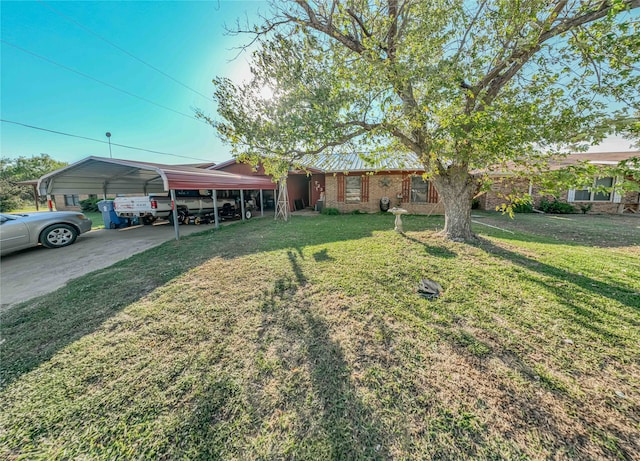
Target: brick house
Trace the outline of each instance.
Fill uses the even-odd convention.
[[[624,194],[595,192],[587,188],[585,189],[572,189],[562,192],[556,199],[572,204],[577,210],[581,206],[590,206],[590,212],[607,214],[628,213],[638,213],[640,205],[640,192],[628,192]],[[490,190],[478,198],[480,210],[494,210],[505,201],[504,196],[514,193],[518,194],[527,193],[532,196],[534,207],[538,208],[543,199],[554,199],[541,193],[539,188],[531,180],[503,174],[496,174]],[[571,154],[550,164],[550,169],[556,170],[585,161],[597,165],[615,165],[624,160],[634,157],[640,157],[640,151],[630,152],[589,153]],[[593,179],[593,186],[613,186],[618,179],[613,177],[598,177]]]
[[[402,162],[391,159],[384,160],[373,166],[369,166],[356,154],[329,154],[314,157],[302,162],[306,165],[305,170],[290,170],[287,181],[290,207],[290,212],[309,207],[316,208],[335,208],[344,213],[359,211],[366,214],[381,211],[381,201],[384,197],[389,200],[389,207],[400,206],[415,214],[444,214],[443,205],[434,186],[428,181],[423,180],[424,169],[415,158]],[[265,174],[261,166],[254,168],[248,165],[231,160],[217,165],[211,168],[246,175],[250,174],[261,175]]]

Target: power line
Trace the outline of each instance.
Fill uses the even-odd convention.
[[[41,5],[49,9],[66,20],[74,24],[79,27],[115,48],[134,59],[173,81],[187,89],[210,101],[213,99],[192,88],[156,67],[149,63],[134,55],[125,49],[108,40],[77,21],[65,15],[53,7],[41,0],[37,0]]]
[[[8,42],[4,39],[0,39],[0,42],[17,49],[23,52],[55,65],[64,69],[111,88],[128,95],[156,106],[199,122],[206,124],[207,123],[193,116],[176,110],[160,104],[146,98],[142,97],[103,81],[64,65],[45,57],[32,52],[12,43]]]
[[[61,135],[97,142],[104,144],[109,142],[98,139],[77,135],[39,127],[5,119],[0,119],[0,122],[8,123],[25,127],[38,130]],[[134,147],[115,143],[111,143],[111,145],[129,149],[142,151],[156,154],[176,157],[180,158],[210,162],[210,159],[205,159],[186,156],[175,154],[161,152],[147,149]]]

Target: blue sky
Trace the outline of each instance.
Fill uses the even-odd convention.
[[[134,150],[112,145],[112,157],[171,164],[206,161],[219,162],[230,159],[229,148],[218,139],[212,127],[192,117],[194,106],[215,115],[212,79],[216,76],[226,76],[238,82],[248,77],[248,53],[238,55],[238,47],[250,41],[247,35],[231,36],[225,33],[225,24],[233,28],[237,21],[256,20],[258,13],[268,14],[267,1],[211,0],[207,1],[6,1],[0,2],[1,32],[1,119],[98,140],[104,143],[55,134],[6,122],[0,124],[0,144],[2,157],[30,156],[45,153],[58,160],[72,163],[90,155],[109,157],[106,132],[110,132],[112,143],[172,154],[164,155]],[[592,150],[628,150],[629,141],[613,139]],[[95,34],[124,49],[126,53],[105,42]],[[157,68],[159,72],[138,61],[127,53]],[[181,82],[176,83],[161,72]]]
[[[256,19],[258,12],[266,14],[269,6],[263,1],[214,0],[210,1],[1,1],[1,119],[107,142],[106,132],[111,132],[111,143],[174,154],[178,156],[154,154],[112,145],[112,157],[172,164],[205,161],[221,162],[230,159],[229,148],[221,143],[212,127],[194,118],[192,107],[198,107],[214,115],[212,78],[224,75],[238,81],[248,78],[248,52],[238,56],[238,47],[250,40],[248,36],[230,36],[225,33],[225,24],[233,28],[237,20]],[[3,122],[0,127],[2,157],[30,156],[46,153],[55,159],[72,163],[90,155],[109,157],[109,144],[69,137]],[[177,83],[94,35],[95,33],[182,83]],[[60,66],[87,75],[82,76]]]

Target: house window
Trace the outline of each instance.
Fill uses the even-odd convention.
[[[592,189],[604,186],[605,187],[612,187],[614,183],[614,178],[610,177],[606,177],[602,178],[597,178],[591,187],[583,189],[577,189],[573,191],[573,200],[568,201],[611,201],[612,196],[612,192],[597,192]],[[570,197],[571,199],[571,192]]]
[[[64,195],[65,206],[80,206],[79,200],[79,196],[77,195]]]
[[[361,192],[362,180],[361,176],[345,176],[345,203],[361,203]]]
[[[429,182],[425,181],[421,176],[411,176],[411,190],[410,201],[417,203],[426,203],[428,198]]]

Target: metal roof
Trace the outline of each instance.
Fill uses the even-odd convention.
[[[38,190],[43,194],[144,194],[164,192],[174,189],[195,189],[243,190],[275,189],[275,185],[269,178],[263,177],[240,175],[179,165],[166,165],[154,163],[132,161],[91,156],[41,177],[38,182]]]
[[[300,164],[306,167],[321,170],[327,173],[342,172],[375,171],[408,171],[424,171],[424,165],[420,162],[415,154],[410,153],[402,156],[402,158],[392,157],[382,157],[361,152],[362,153],[327,153],[304,157],[300,160]]]

